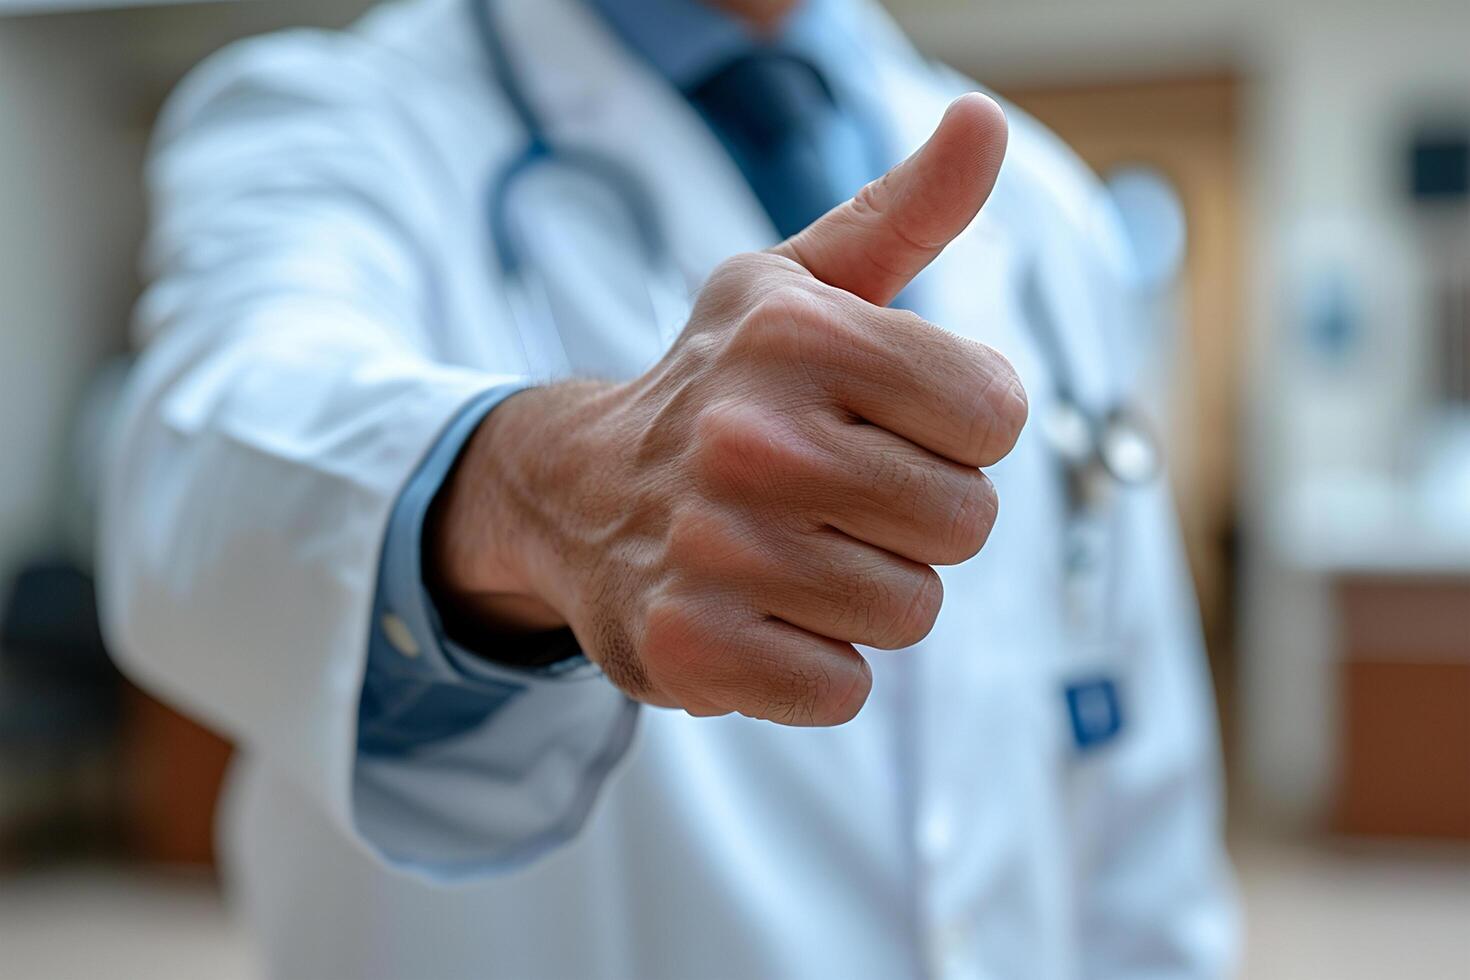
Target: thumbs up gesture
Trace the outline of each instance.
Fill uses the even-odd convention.
[[[712,273],[679,340],[650,372],[626,384],[571,382],[516,394],[487,416],[439,498],[426,542],[437,598],[454,622],[476,621],[488,632],[568,625],[610,680],[634,698],[704,716],[736,712],[788,724],[832,726],[853,718],[869,694],[872,673],[854,643],[893,650],[917,643],[930,631],[941,607],[942,584],[931,566],[963,562],[981,549],[997,513],[994,488],[980,470],[1011,451],[1027,415],[1026,396],[1003,356],[886,304],[974,218],[991,190],[1004,153],[1006,124],[998,106],[981,95],[954,101],[930,139],[914,155],[800,233],[768,252],[735,256]],[[494,641],[476,644],[493,658]]]

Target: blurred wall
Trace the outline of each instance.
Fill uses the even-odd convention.
[[[1254,797],[1285,817],[1312,818],[1321,812],[1337,781],[1339,627],[1332,589],[1334,577],[1345,572],[1407,574],[1470,569],[1470,545],[1448,563],[1437,540],[1367,534],[1380,517],[1350,505],[1339,515],[1314,494],[1319,486],[1348,498],[1386,486],[1390,495],[1413,495],[1411,488],[1394,489],[1415,465],[1432,391],[1426,259],[1406,199],[1406,145],[1415,125],[1438,112],[1470,120],[1470,3],[1371,4],[1301,4],[1264,41],[1254,166],[1259,246],[1254,253],[1254,339],[1246,405],[1252,467],[1245,476],[1254,547],[1248,557],[1242,741]],[[1322,358],[1306,340],[1315,292],[1329,276],[1347,281],[1359,336],[1355,349],[1342,359]],[[1417,507],[1408,500],[1386,505],[1395,510]],[[1409,518],[1406,523],[1430,525],[1434,518]]]
[[[127,258],[138,223],[139,203],[130,179],[136,172],[139,136],[118,126],[116,91],[97,83],[96,37],[81,36],[71,25],[42,17],[34,20],[0,20],[0,131],[8,135],[0,141],[0,581],[7,577],[16,558],[29,549],[55,546],[61,517],[54,505],[65,480],[61,453],[73,402],[94,366],[107,351],[120,347],[123,321],[132,286]]]
[[[76,540],[64,510],[72,497],[65,442],[79,395],[101,361],[125,348],[129,311],[137,292],[136,247],[144,226],[140,168],[154,114],[164,95],[191,64],[229,40],[290,24],[342,25],[367,4],[362,0],[254,1],[52,14],[0,14],[0,246],[0,588],[20,559],[38,551],[84,551],[90,542]]]
[[[0,595],[22,562],[42,556],[72,557],[86,566],[91,548],[89,519],[69,440],[81,399],[99,366],[127,349],[127,327],[139,286],[135,262],[145,223],[141,168],[154,117],[169,89],[202,56],[236,38],[294,24],[344,25],[366,5],[365,0],[272,0],[25,15],[5,14],[7,0],[0,0]],[[159,859],[193,858],[208,853],[208,809],[189,793],[212,792],[225,749],[217,741],[140,695],[129,698],[122,768],[130,833],[140,852]],[[0,824],[18,815],[33,780],[0,772]]]

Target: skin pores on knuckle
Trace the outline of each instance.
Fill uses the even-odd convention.
[[[714,646],[718,640],[718,630],[712,629],[709,619],[690,598],[678,596],[660,596],[650,602],[644,617],[640,659],[649,682],[685,706],[693,704],[709,709],[718,708],[717,704],[708,699],[701,681],[707,673]]]
[[[943,602],[943,585],[939,576],[931,569],[926,567],[916,576],[905,605],[894,621],[891,645],[895,648],[911,646],[919,642],[928,635],[937,620]]]
[[[843,664],[787,647],[778,640],[767,638],[766,642],[736,646],[732,652],[732,664],[739,667],[722,674],[719,683],[724,695],[740,714],[787,725],[807,726],[833,723],[824,719],[832,712],[833,702],[843,698],[852,684]]]
[[[759,298],[762,285],[769,277],[769,266],[765,257],[759,253],[743,253],[729,257],[717,265],[705,282],[696,305],[696,320],[701,307],[711,310],[725,310],[747,309]]]
[[[829,564],[816,579],[835,583],[826,599],[831,604],[828,613],[837,624],[858,641],[880,646],[886,645],[894,634],[897,619],[905,613],[907,602],[906,589],[899,575],[895,575],[886,558],[868,561]]]
[[[966,474],[956,499],[952,521],[940,546],[945,556],[941,564],[958,564],[971,558],[982,549],[993,527],[998,511],[998,501],[993,484],[984,474],[975,471]]]
[[[681,507],[672,515],[664,546],[663,574],[667,583],[684,590],[727,588],[747,588],[752,583],[759,583],[770,578],[767,537],[747,520],[725,507],[707,501]]]
[[[930,568],[875,550],[840,552],[817,557],[808,551],[794,556],[787,580],[790,591],[801,590],[800,597],[786,596],[783,601],[800,603],[812,618],[805,625],[819,633],[885,650],[914,643],[914,618],[924,613],[930,600],[919,594],[929,586],[924,579],[934,576]]]
[[[728,633],[728,641],[716,652],[713,669],[699,677],[693,699],[701,703],[718,704],[748,717],[796,726],[831,725],[843,723],[853,717],[866,699],[871,686],[871,673],[860,659],[850,663],[835,653],[831,656],[791,646],[780,637],[751,627]]]
[[[802,337],[821,318],[816,299],[805,289],[796,283],[778,281],[759,293],[737,322],[729,338],[726,350],[727,367],[753,369],[778,365],[795,357]]]
[[[696,427],[695,467],[702,486],[716,498],[729,499],[767,511],[779,511],[783,503],[789,502],[789,491],[799,474],[815,465],[813,449],[806,445],[793,424],[750,400],[731,400],[702,412]]]
[[[870,488],[871,498],[875,505],[909,518],[919,518],[942,484],[942,476],[914,460],[910,454],[898,449],[869,454],[865,462],[867,473],[866,486]]]
[[[786,717],[773,719],[788,724],[815,726],[831,726],[845,723],[854,717],[866,701],[871,688],[871,674],[865,661],[859,659],[849,662],[840,662],[835,659],[804,666],[795,671],[788,696],[775,705]]]
[[[987,349],[986,378],[980,386],[973,412],[969,443],[981,465],[990,465],[1009,453],[1019,437],[1028,415],[1028,402],[1018,377],[1008,361],[997,352]]]
[[[758,706],[752,714],[757,717],[789,725],[815,725],[823,713],[833,688],[832,671],[825,666],[818,665],[788,666],[779,682],[769,685],[763,690],[750,692],[750,703]]]

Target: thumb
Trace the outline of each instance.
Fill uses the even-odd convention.
[[[1004,156],[1007,130],[1004,113],[994,101],[979,93],[969,93],[951,103],[933,134],[917,152],[772,251],[799,263],[821,281],[853,293],[872,303],[885,306],[973,220],[991,191]]]

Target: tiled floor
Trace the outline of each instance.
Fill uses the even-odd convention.
[[[226,914],[214,884],[206,876],[184,873],[153,873],[117,868],[66,869],[0,880],[0,977],[12,980],[259,980],[247,945]]]
[[[1250,939],[1245,978],[1258,980],[1470,980],[1470,854],[1462,851],[1249,842],[1236,847]],[[89,868],[0,879],[0,977],[31,980],[259,980],[248,946],[230,923],[209,880],[197,876],[148,874],[120,869]]]
[[[1458,847],[1335,842],[1312,845],[1250,841],[1234,848],[1245,903],[1247,938],[1244,977],[1248,980],[1470,980],[1470,850]]]

